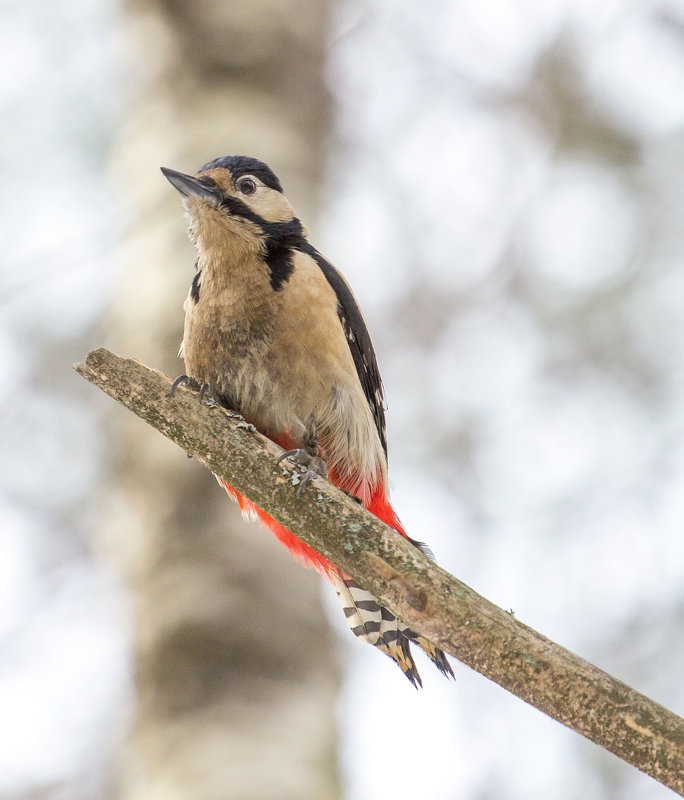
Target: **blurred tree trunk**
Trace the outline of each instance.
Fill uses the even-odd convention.
[[[331,636],[321,610],[318,576],[299,569],[262,528],[242,522],[233,504],[208,473],[138,421],[115,412],[112,447],[118,449],[117,470],[108,493],[107,547],[124,563],[135,596],[137,709],[132,739],[125,758],[120,796],[129,800],[162,798],[323,799],[339,796],[336,762],[334,706],[338,681]],[[321,80],[329,3],[316,2],[222,2],[218,0],[131,0],[123,13],[133,71],[111,169],[130,215],[120,259],[121,273],[108,339],[115,349],[177,375],[183,368],[176,355],[182,332],[182,303],[193,274],[193,251],[186,239],[178,197],[158,171],[163,164],[191,173],[212,157],[234,153],[252,154],[272,164],[302,218],[311,220],[331,103]]]

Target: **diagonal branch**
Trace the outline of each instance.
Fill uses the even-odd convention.
[[[238,416],[197,401],[197,393],[183,388],[170,398],[170,378],[133,360],[123,359],[102,348],[88,354],[85,364],[75,365],[75,370],[164,434],[306,542],[361,583],[411,627],[472,668],[509,691],[684,796],[684,720],[653,701],[534,631],[478,594],[432,562],[391,529],[323,479],[317,478],[299,497],[292,488],[302,478],[298,469],[287,461],[275,466],[282,450]]]

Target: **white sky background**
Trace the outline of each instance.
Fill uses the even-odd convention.
[[[339,17],[328,72],[341,107],[342,158],[333,159],[325,247],[358,292],[376,339],[389,402],[390,476],[394,484],[394,505],[412,536],[429,541],[444,566],[500,606],[514,609],[519,618],[680,713],[684,712],[684,345],[683,198],[684,144],[684,6],[680,3],[478,2],[347,3]],[[381,798],[665,798],[671,793],[457,664],[455,685],[447,684],[425,664],[426,692],[411,693],[370,654],[357,654],[341,706],[352,800]],[[595,141],[597,121],[614,131],[606,145]],[[558,106],[556,80],[573,99]]]
[[[375,336],[389,402],[390,469],[395,506],[411,535],[429,542],[446,568],[519,618],[683,715],[684,711],[684,228],[684,6],[683,2],[467,1],[383,2],[344,4],[331,37],[329,80],[339,106],[337,140],[316,244],[348,275]],[[85,332],[104,311],[109,279],[106,249],[121,211],[110,206],[103,174],[116,97],[116,44],[111,5],[75,0],[62,6],[5,1],[1,8],[0,44],[9,68],[0,77],[4,189],[0,291],[0,352],[8,379],[0,385],[3,490],[0,516],[0,797],[19,797],[40,786],[53,785],[50,798],[95,797],[106,774],[106,746],[120,730],[127,692],[125,619],[115,577],[104,573],[90,553],[87,486],[102,457],[94,443],[98,400],[87,413],[67,365],[83,356]],[[358,647],[340,630],[350,669],[340,706],[349,800],[596,798],[664,800],[672,794],[458,664],[451,684],[421,661],[425,691],[414,692],[395,668],[369,648]],[[559,90],[575,100],[553,101]]]

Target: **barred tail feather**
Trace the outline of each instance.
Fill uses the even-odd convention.
[[[417,643],[433,663],[445,677],[455,678],[455,676],[444,652],[424,637],[408,629],[406,629],[406,635],[411,641]]]
[[[429,546],[423,542],[413,539],[407,535],[398,517],[391,506],[387,498],[383,486],[378,486],[375,490],[367,509],[388,525],[396,530],[418,549],[434,561],[435,557]],[[417,643],[444,676],[454,678],[453,672],[444,652],[424,637],[412,631],[400,623],[406,638]]]
[[[444,653],[421,635],[415,633],[386,608],[382,606],[372,594],[341,573],[339,569],[219,477],[216,478],[239,507],[244,515],[256,520],[269,529],[302,565],[315,569],[333,583],[341,603],[350,628],[357,637],[375,646],[395,661],[411,683],[417,688],[423,686],[411,652],[410,642],[415,642],[445,676],[453,677],[453,673]],[[367,507],[369,511],[396,530],[418,548],[432,557],[429,548],[407,536],[397,516],[386,498],[383,488],[377,487]]]
[[[407,628],[387,609],[380,605],[372,594],[347,577],[341,577],[332,580],[340,601],[349,627],[358,638],[378,648],[394,660],[412,684],[417,688],[422,687],[422,682],[411,653],[409,640],[406,634]]]

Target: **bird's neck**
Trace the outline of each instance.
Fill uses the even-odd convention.
[[[225,235],[215,234],[209,237],[202,237],[197,239],[197,268],[201,276],[201,284],[206,290],[206,296],[218,299],[226,293],[241,297],[246,301],[249,295],[263,293],[268,280],[267,273],[261,254],[261,245],[256,238],[227,233]]]

